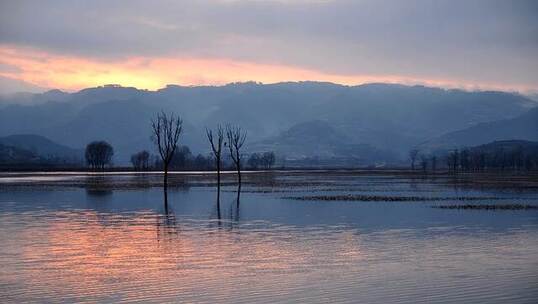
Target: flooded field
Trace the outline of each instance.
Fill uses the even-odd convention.
[[[167,207],[164,203],[160,175],[156,173],[87,174],[83,173],[0,173],[0,298],[2,302],[120,302],[252,303],[537,303],[538,297],[538,175],[445,175],[425,176],[399,172],[337,171],[247,173],[239,198],[233,173],[224,175],[220,204],[216,202],[214,175],[202,173],[172,173]]]

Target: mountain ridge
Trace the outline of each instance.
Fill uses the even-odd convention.
[[[470,146],[474,146],[498,141],[517,140],[538,141],[538,106],[521,115],[514,118],[496,121],[477,124],[468,128],[448,133],[419,145],[420,149],[428,151],[439,150],[443,149],[445,150]]]
[[[324,121],[350,145],[367,145],[382,151],[389,151],[404,159],[409,149],[432,138],[481,123],[513,118],[522,114],[537,103],[521,95],[494,91],[473,92],[460,90],[378,83],[350,86],[319,82],[285,82],[273,84],[248,82],[216,86],[170,86],[156,91],[140,90],[135,88],[112,86],[89,88],[73,93],[54,91],[33,95],[33,104],[18,105],[13,104],[0,107],[0,136],[28,133],[46,136],[61,144],[81,148],[90,140],[106,139],[116,148],[118,158],[127,163],[129,155],[141,149],[151,149],[149,122],[155,113],[162,110],[175,112],[182,116],[185,123],[185,135],[182,139],[182,144],[202,153],[209,153],[205,135],[205,127],[211,128],[218,124],[233,123],[242,126],[248,133],[246,151],[252,145],[273,138],[302,123],[316,121]]]

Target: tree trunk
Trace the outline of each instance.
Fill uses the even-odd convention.
[[[220,186],[221,182],[220,173],[220,160],[218,164],[217,162],[217,203],[220,204]]]
[[[238,165],[237,169],[238,177],[238,182],[237,199],[237,203],[236,201],[237,208],[239,208],[240,198],[241,188],[242,182],[241,177],[241,173],[239,165]]]
[[[168,187],[168,164],[164,164],[164,171],[163,186],[164,198],[165,208],[167,211],[168,203],[168,191],[167,193]]]
[[[239,166],[237,167],[238,179],[238,186],[240,190],[241,188],[242,181],[241,176],[241,171]]]
[[[166,163],[164,166],[164,171],[163,188],[166,193],[168,186],[168,166]]]
[[[217,168],[217,216],[219,221],[218,223],[220,227],[221,212],[220,209],[220,182],[221,184],[220,177],[220,158],[217,163],[216,170]]]

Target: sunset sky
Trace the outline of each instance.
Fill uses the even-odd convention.
[[[351,85],[369,82],[392,82],[472,89],[494,89],[525,92],[538,92],[538,1],[454,0],[427,1],[295,0],[99,1],[0,1],[0,79],[4,92],[20,89],[57,88],[69,91],[106,84],[116,84],[154,90],[170,84],[192,85],[209,84],[222,84],[239,81],[256,81],[267,83],[304,80],[327,81]]]

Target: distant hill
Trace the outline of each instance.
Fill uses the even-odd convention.
[[[488,154],[493,154],[498,151],[503,151],[507,153],[510,153],[516,150],[522,150],[522,152],[535,155],[538,155],[538,141],[514,140],[504,140],[500,141],[496,141],[482,145],[477,146],[469,148],[472,150],[478,150]]]
[[[27,155],[31,154],[36,157],[47,158],[55,157],[69,159],[69,160],[82,159],[82,151],[70,148],[66,146],[58,144],[42,136],[27,134],[21,135],[13,135],[4,137],[0,137],[0,144],[11,149],[16,152],[18,151],[22,155]]]
[[[110,142],[114,147],[115,151],[114,160],[129,159],[131,154],[140,150],[152,148],[150,141],[151,130],[150,127],[150,121],[152,117],[159,109],[135,100],[112,100],[106,102],[90,104],[79,111],[73,118],[62,123],[44,128],[40,133],[57,142],[67,142],[69,145],[83,149],[89,142],[97,140],[104,140]]]
[[[488,143],[496,141],[511,140],[517,140],[538,141],[538,107],[530,110],[524,114],[514,118],[478,124],[474,126],[460,130],[448,133],[428,141],[419,146],[420,150],[427,151],[435,151],[474,146]]]
[[[367,144],[361,144],[355,143],[345,135],[335,129],[326,121],[316,120],[297,124],[287,130],[282,132],[277,136],[252,144],[251,147],[255,152],[274,151],[280,155],[285,155],[290,159],[314,159],[318,158],[325,159],[339,160],[339,162],[347,162],[351,165],[362,165],[385,161],[392,161],[396,159],[395,155],[388,151],[384,151]]]
[[[529,94],[527,97],[532,100],[536,101],[538,105],[538,93],[533,93],[535,94]]]
[[[142,149],[155,150],[150,141],[150,120],[159,110],[174,111],[182,116],[185,126],[181,144],[190,146],[194,153],[210,153],[205,134],[205,127],[212,127],[219,123],[233,123],[242,126],[248,133],[245,151],[256,150],[261,143],[281,149],[284,157],[305,154],[305,150],[316,157],[344,154],[364,154],[365,146],[374,151],[387,151],[404,160],[409,149],[421,143],[444,134],[471,127],[478,124],[511,119],[528,111],[536,102],[520,95],[501,92],[472,92],[415,86],[387,84],[370,84],[355,86],[346,86],[320,82],[289,82],[264,85],[252,82],[216,86],[187,87],[171,85],[156,92],[113,86],[86,89],[73,93],[50,91],[40,94],[22,95],[3,102],[4,106],[0,108],[0,136],[19,134],[35,134],[47,137],[60,144],[81,149],[91,140],[102,139],[109,141],[115,147],[115,163],[128,163],[129,155]],[[481,135],[477,134],[475,140],[480,140]],[[316,121],[327,125],[320,127]],[[306,148],[301,145],[293,142],[302,142]]]
[[[0,144],[0,166],[5,165],[30,164],[38,162],[40,159],[38,155],[34,152],[7,145]]]

